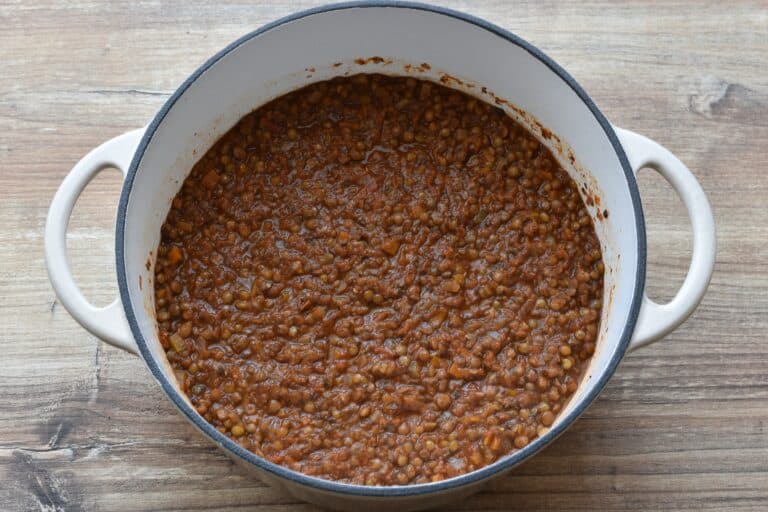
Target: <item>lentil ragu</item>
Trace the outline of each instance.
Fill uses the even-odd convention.
[[[475,470],[527,445],[551,425],[574,391],[595,347],[602,302],[603,263],[592,221],[572,180],[543,145],[498,108],[443,86],[411,78],[359,75],[317,83],[281,97],[247,115],[202,157],[182,186],[163,225],[155,272],[155,301],[160,340],[182,388],[200,414],[226,436],[264,458],[309,475],[365,485],[401,485],[436,481]]]

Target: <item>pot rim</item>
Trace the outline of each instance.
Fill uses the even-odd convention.
[[[536,454],[563,433],[586,409],[602,390],[624,356],[632,336],[640,310],[646,275],[646,242],[645,225],[637,181],[612,126],[583,88],[562,67],[536,47],[507,30],[477,17],[450,9],[416,2],[401,1],[361,0],[325,5],[301,11],[267,24],[233,41],[194,71],[175,91],[157,113],[147,128],[136,150],[122,188],[116,221],[116,268],[119,291],[125,314],[141,355],[152,374],[168,397],[190,422],[222,448],[239,459],[277,477],[321,491],[361,497],[409,497],[422,496],[482,482],[519,464]],[[169,111],[190,86],[207,70],[235,49],[257,36],[284,24],[317,14],[355,8],[392,8],[418,10],[449,17],[471,24],[490,32],[521,48],[545,65],[569,86],[589,109],[609,140],[618,157],[629,188],[636,225],[638,254],[635,287],[627,321],[616,348],[604,372],[598,376],[592,390],[554,427],[524,448],[480,469],[438,482],[410,485],[381,487],[351,484],[309,476],[269,461],[243,448],[216,429],[199,415],[173,386],[154,358],[140,330],[130,298],[127,280],[124,245],[128,203],[138,167],[153,136]]]

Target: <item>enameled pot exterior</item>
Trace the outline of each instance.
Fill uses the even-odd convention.
[[[105,341],[141,356],[168,397],[187,419],[240,463],[268,481],[284,486],[297,497],[333,508],[355,510],[364,504],[369,508],[410,510],[446,503],[476,491],[485,481],[506,471],[538,452],[567,428],[597,396],[627,350],[654,341],[671,331],[691,314],[703,296],[712,273],[715,250],[714,224],[706,196],[689,170],[663,147],[637,134],[613,128],[573,78],[534,47],[502,29],[466,15],[429,6],[396,2],[365,2],[329,6],[300,13],[269,25],[240,39],[212,58],[179,87],[147,128],[128,133],[98,147],[77,164],[54,197],[46,227],[46,257],[51,281],[62,303],[81,324]],[[208,424],[181,393],[156,335],[153,298],[153,263],[162,225],[174,196],[194,162],[241,117],[267,101],[309,83],[340,75],[362,72],[408,75],[444,83],[496,104],[525,125],[549,147],[580,186],[596,225],[606,266],[604,307],[597,349],[579,389],[549,430],[525,448],[483,469],[441,482],[399,487],[366,487],[311,478],[271,463],[243,449]],[[77,196],[97,172],[110,165],[120,168],[125,176],[116,229],[116,258],[120,297],[105,309],[91,306],[76,287],[66,262],[65,229]],[[688,276],[676,297],[669,304],[657,305],[644,295],[646,251],[644,223],[635,174],[641,167],[653,167],[669,181],[687,207],[694,229],[694,249]]]

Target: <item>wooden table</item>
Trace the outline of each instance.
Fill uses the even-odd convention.
[[[474,497],[456,505],[453,510],[768,510],[768,82],[768,4],[764,2],[573,2],[453,2],[449,4],[500,24],[539,46],[573,73],[614,123],[637,130],[665,144],[695,171],[715,208],[719,239],[717,267],[708,295],[692,318],[664,341],[628,356],[596,403],[552,447]],[[170,93],[194,68],[231,40],[271,20],[315,3],[274,0],[252,5],[248,2],[57,2],[46,0],[7,0],[0,5],[0,437],[0,510],[236,510],[283,511],[316,510],[254,479],[243,477],[230,460],[198,435],[171,407],[139,359],[103,344],[80,328],[57,302],[46,276],[42,254],[44,218],[51,196],[72,165],[91,148],[110,137],[145,124]],[[105,305],[116,293],[112,260],[113,228],[120,178],[114,173],[99,176],[77,204],[69,238],[71,261],[84,291],[95,301]],[[691,236],[683,207],[660,177],[645,172],[640,179],[649,232],[649,290],[654,297],[669,298],[679,285],[689,260]]]

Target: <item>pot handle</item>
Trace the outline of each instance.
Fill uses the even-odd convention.
[[[66,233],[73,208],[82,191],[97,174],[106,168],[115,167],[119,169],[125,178],[134,154],[144,132],[144,128],[125,133],[106,142],[92,150],[78,162],[64,179],[54,196],[47,216],[44,239],[45,260],[50,280],[58,299],[67,311],[86,329],[107,343],[134,354],[138,354],[138,350],[124,314],[122,304],[119,297],[106,307],[97,307],[88,302],[75,282],[68,264],[66,245]]]
[[[616,132],[624,149],[630,164],[635,174],[644,167],[652,168],[669,182],[686,207],[693,228],[693,248],[690,266],[684,281],[674,298],[666,304],[659,304],[650,299],[644,291],[640,312],[632,339],[629,346],[631,351],[654,342],[668,334],[681,324],[692,314],[704,296],[714,269],[716,249],[716,237],[714,220],[711,208],[703,189],[692,173],[681,161],[665,148],[650,139],[628,130],[616,128]]]

